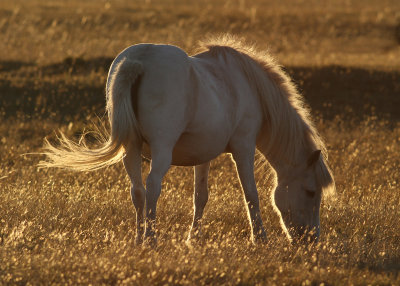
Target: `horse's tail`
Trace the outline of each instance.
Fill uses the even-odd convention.
[[[109,86],[107,88],[107,107],[111,128],[111,133],[106,140],[102,143],[100,147],[93,149],[88,148],[82,135],[81,139],[78,144],[70,140],[62,132],[59,141],[59,146],[55,147],[45,138],[45,154],[48,160],[38,163],[43,167],[56,167],[81,171],[89,171],[99,169],[119,162],[124,157],[124,147],[131,143],[136,144],[140,144],[141,136],[139,130],[138,123],[133,110],[131,95],[131,87],[143,72],[143,65],[139,62],[124,58],[116,65],[113,73],[110,74]]]

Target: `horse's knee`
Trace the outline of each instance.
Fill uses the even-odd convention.
[[[144,208],[145,200],[146,193],[144,188],[138,188],[132,187],[131,190],[131,198],[134,205],[136,209],[142,209]]]

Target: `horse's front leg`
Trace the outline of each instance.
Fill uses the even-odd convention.
[[[152,145],[151,150],[151,154],[152,158],[151,163],[151,169],[146,181],[146,212],[145,210],[146,217],[145,219],[146,221],[145,240],[151,244],[151,245],[155,245],[157,241],[156,236],[155,230],[156,216],[156,208],[157,202],[161,192],[161,186],[162,180],[164,176],[167,172],[170,167],[172,159],[172,152],[170,148],[166,148],[163,146],[153,147]]]
[[[259,203],[259,199],[255,181],[254,176],[254,148],[245,148],[236,151],[238,152],[233,152],[233,158],[234,158],[241,183],[244,193],[245,200],[252,229],[252,240],[257,242],[259,241],[266,242],[267,238],[266,233],[264,229],[260,212]]]
[[[189,231],[188,241],[193,238],[197,239],[200,235],[200,230],[201,226],[200,223],[203,213],[205,207],[208,200],[208,174],[210,165],[210,161],[206,163],[201,165],[194,166],[194,175],[195,179],[193,200],[194,204],[194,211],[193,220],[190,232]]]

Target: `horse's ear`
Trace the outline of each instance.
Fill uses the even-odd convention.
[[[320,158],[321,150],[317,150],[313,152],[309,157],[307,161],[307,167],[311,167],[318,162],[319,158]]]

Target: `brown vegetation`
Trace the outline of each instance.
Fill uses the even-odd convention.
[[[181,0],[153,1],[25,1],[1,1],[0,13],[0,284],[141,284],[314,284],[399,284],[400,258],[400,110],[400,47],[399,43],[400,7],[397,0],[362,1],[358,0],[312,1],[216,0],[185,1]],[[108,66],[115,55],[126,46],[141,42],[161,42],[179,45],[190,53],[194,53],[197,41],[208,34],[226,32],[238,34],[270,50],[287,69],[312,108],[318,128],[327,143],[338,190],[336,197],[323,202],[321,217],[322,229],[321,242],[312,248],[294,248],[287,243],[269,201],[271,179],[261,167],[257,174],[263,217],[269,238],[268,245],[250,245],[250,233],[239,183],[229,156],[221,156],[212,163],[210,177],[210,200],[205,212],[203,237],[198,245],[186,245],[185,241],[191,220],[193,183],[192,168],[172,167],[163,183],[163,190],[158,206],[159,245],[156,250],[134,246],[135,215],[128,193],[129,181],[121,164],[96,172],[79,174],[56,170],[36,169],[39,157],[22,154],[40,151],[45,136],[54,137],[54,130],[60,129],[72,136],[81,133],[96,117],[104,114],[104,89]],[[144,175],[149,171],[145,161]]]

